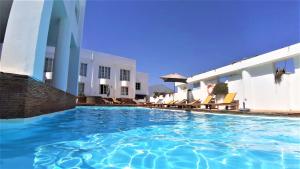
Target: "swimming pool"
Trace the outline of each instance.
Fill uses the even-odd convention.
[[[185,169],[201,168],[219,169],[228,168],[241,169],[252,168],[275,169],[279,168],[294,169],[300,168],[300,118],[278,118],[251,116],[221,115],[212,114],[170,111],[154,109],[122,107],[78,107],[72,110],[26,119],[0,120],[0,168],[7,169],[53,168],[58,169],[62,168],[133,169],[167,169],[172,168]]]

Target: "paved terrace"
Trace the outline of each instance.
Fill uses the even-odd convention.
[[[300,117],[300,111],[290,111],[286,112],[282,111],[260,110],[252,110],[248,112],[237,110],[225,110],[211,109],[189,108],[166,107],[155,107],[154,105],[148,104],[94,104],[80,103],[76,105],[79,106],[118,106],[122,107],[126,106],[133,107],[141,107],[166,110],[174,110],[199,112],[212,113],[227,114],[246,115],[252,115],[269,116],[296,117]]]

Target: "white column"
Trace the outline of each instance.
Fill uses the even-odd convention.
[[[8,20],[2,52],[0,66],[0,71],[2,72],[26,75],[30,76],[38,80],[43,80],[43,75],[45,56],[47,41],[49,27],[53,3],[53,1],[30,1],[14,0],[11,8],[10,15]]]
[[[299,111],[300,109],[300,87],[299,89],[300,83],[300,54],[299,56],[295,56],[293,59],[294,63],[295,73],[292,80],[290,93],[291,99],[291,109],[295,111]]]
[[[81,50],[77,47],[75,46],[71,48],[69,62],[68,79],[68,83],[67,92],[72,94],[76,96],[77,95],[78,79],[79,71],[78,73],[79,63],[80,58],[79,60],[80,55],[79,50]],[[88,85],[87,83],[86,85]]]
[[[246,108],[252,108],[253,104],[252,90],[251,83],[251,74],[246,70],[242,70],[242,83],[243,93],[244,91],[243,96],[243,100],[240,100],[240,106],[242,107],[243,102],[245,102],[246,106]]]
[[[300,56],[296,56],[293,58],[294,62],[295,72],[298,74],[300,74]]]
[[[68,74],[69,66],[70,49],[71,35],[69,20],[64,18],[61,18],[59,22],[59,27],[55,52],[54,62],[53,73],[53,77],[52,82],[53,86],[61,90],[66,91],[67,91]]]

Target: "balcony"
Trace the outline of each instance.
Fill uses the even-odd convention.
[[[99,84],[104,85],[108,85],[110,81],[110,79],[108,79],[100,78],[99,80]]]
[[[130,81],[121,81],[121,86],[124,87],[128,87],[130,85]]]

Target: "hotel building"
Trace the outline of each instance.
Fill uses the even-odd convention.
[[[176,100],[180,100],[185,99],[189,96],[191,96],[195,99],[205,100],[208,95],[208,86],[221,82],[227,83],[229,92],[233,92],[237,93],[236,100],[239,100],[240,107],[242,107],[244,103],[246,108],[250,108],[252,110],[262,111],[266,110],[273,111],[300,111],[300,43],[298,43],[293,45],[267,53],[247,59],[242,60],[220,68],[203,73],[192,76],[187,79],[187,84],[176,83],[178,92],[175,95]],[[284,69],[285,71],[281,78],[281,82],[276,82],[275,78],[276,70],[281,70]]]
[[[5,118],[26,117],[63,110],[74,107],[77,93],[78,70],[81,41],[85,8],[85,0],[45,0],[33,1],[11,0],[0,1],[0,73],[0,118]],[[46,50],[47,46],[53,47],[54,51],[52,82],[45,85],[44,68],[47,53]]]
[[[148,93],[148,76],[146,73],[138,72],[136,70],[136,61],[128,58],[122,57],[100,52],[90,51],[92,50],[81,49],[80,60],[80,67],[78,83],[78,96],[100,96],[104,98],[108,97],[113,98],[130,98],[138,100],[145,100]],[[54,49],[48,47],[47,58],[45,68],[45,76],[47,83],[51,83],[52,73],[52,69],[53,55]]]

